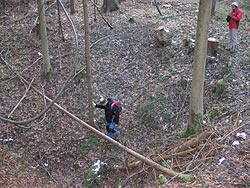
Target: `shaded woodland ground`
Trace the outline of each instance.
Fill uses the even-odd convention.
[[[33,127],[26,130],[0,120],[0,148],[1,152],[0,165],[0,187],[87,187],[85,183],[92,166],[98,159],[108,164],[100,173],[99,186],[97,181],[92,183],[90,187],[146,187],[250,187],[250,125],[249,121],[250,91],[250,60],[249,45],[250,41],[249,10],[243,7],[244,16],[240,26],[240,47],[236,53],[224,50],[227,34],[226,16],[230,9],[230,1],[219,1],[217,5],[215,15],[211,20],[209,35],[222,41],[215,60],[207,62],[204,98],[205,117],[204,132],[212,132],[206,140],[191,148],[193,150],[183,156],[171,156],[157,162],[176,171],[192,174],[193,180],[187,181],[167,177],[165,184],[160,184],[160,172],[144,164],[122,171],[117,171],[117,166],[123,166],[137,160],[125,152],[99,138],[71,119],[54,107],[38,120],[28,125]],[[93,16],[93,6],[89,6],[92,74],[94,100],[98,102],[100,94],[106,97],[114,97],[122,101],[124,109],[118,129],[122,132],[122,143],[147,157],[153,158],[158,157],[163,158],[189,139],[180,138],[188,120],[190,88],[192,76],[193,48],[183,45],[183,40],[187,38],[195,39],[198,5],[197,1],[158,1],[163,16],[159,15],[156,8],[150,1],[127,1],[121,4],[120,11],[104,14],[104,16],[115,29],[111,30],[98,14],[96,23]],[[72,29],[62,13],[63,34],[66,40],[62,43],[58,28],[56,4],[49,4],[47,11],[47,18],[49,41],[53,73],[52,79],[48,82],[43,78],[42,61],[39,55],[40,46],[35,26],[37,15],[35,2],[20,4],[18,0],[7,1],[4,12],[1,6],[0,19],[0,53],[1,57],[0,72],[0,115],[8,116],[24,95],[26,96],[10,117],[16,120],[27,120],[42,110],[49,103],[17,78],[13,70],[25,78],[35,87],[52,99],[68,77],[74,63],[75,46]],[[83,73],[72,81],[59,99],[57,103],[81,119],[86,121],[87,93],[85,73]],[[77,71],[85,66],[84,51],[83,9],[81,3],[77,2],[77,13],[71,17],[77,29],[80,50]],[[170,46],[156,47],[154,29],[162,25],[166,26],[173,34]],[[96,125],[100,131],[105,132],[103,111],[95,110]],[[213,93],[216,82],[221,79],[225,80],[226,91],[218,97]],[[246,139],[237,137],[237,133],[246,133]],[[232,145],[237,139],[241,145]],[[100,8],[102,3],[97,1]]]

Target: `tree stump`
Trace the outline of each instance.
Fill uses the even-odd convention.
[[[215,85],[212,89],[212,91],[215,95],[219,97],[223,95],[222,94],[225,92],[226,86],[226,85],[224,81],[224,80],[221,79],[217,81]]]
[[[216,56],[217,54],[217,50],[219,46],[219,40],[214,38],[208,38],[207,53],[208,55],[212,56]]]
[[[102,12],[107,13],[105,12],[110,12],[114,11],[119,10],[119,6],[118,5],[120,1],[116,0],[104,0],[103,2],[102,9],[101,7]]]
[[[183,46],[186,47],[187,47],[187,54],[193,54],[194,53],[195,45],[195,40],[187,37],[183,39]]]
[[[158,27],[156,30],[155,28],[156,36],[156,46],[158,47],[167,46],[165,45],[170,45],[171,43],[171,35],[170,31],[163,26]]]

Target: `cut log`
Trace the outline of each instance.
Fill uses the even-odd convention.
[[[215,56],[217,55],[217,51],[219,46],[219,40],[214,38],[208,38],[207,53],[207,54],[211,56]]]

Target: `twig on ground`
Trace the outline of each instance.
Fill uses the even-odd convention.
[[[154,0],[154,4],[156,7],[160,15],[161,17],[162,15],[162,14],[158,5],[156,1],[157,0]]]
[[[223,137],[218,138],[218,140],[222,142],[226,140],[224,139],[226,139],[230,136],[234,134],[238,131],[245,126],[250,123],[250,121],[249,121],[244,124],[236,128],[232,131],[228,133],[228,134],[223,136]],[[238,118],[236,121],[237,124],[238,120]]]
[[[20,104],[26,96],[28,92],[29,91],[32,84],[34,80],[34,78],[33,78],[25,92],[19,101],[10,113],[7,117],[10,118],[11,116]]]
[[[105,19],[101,12],[98,8],[96,4],[94,3],[96,2],[91,1],[91,2],[95,7],[98,12],[101,16],[104,21],[110,28],[110,29],[114,29],[113,28],[109,22]]]
[[[196,155],[195,159],[197,159],[197,158],[203,150],[208,144],[208,140],[209,142],[210,140],[213,135],[213,132],[208,138],[205,143],[202,147],[198,152]]]

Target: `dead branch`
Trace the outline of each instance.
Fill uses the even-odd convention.
[[[190,149],[176,153],[174,153],[162,156],[162,157],[164,160],[171,159],[173,157],[182,157],[187,156],[187,155],[195,152],[198,148],[192,148]],[[159,161],[161,159],[159,158],[155,158],[155,161]]]
[[[244,124],[238,127],[232,131],[230,132],[226,135],[221,138],[218,138],[219,141],[223,141],[229,137],[230,136],[234,134],[245,126],[249,124],[250,122],[249,120],[248,122],[247,122]]]
[[[158,162],[165,160],[171,159],[173,157],[183,157],[196,151],[197,149],[198,148],[193,148],[185,151],[183,151],[176,153],[174,153],[162,156],[158,156],[152,159],[155,161]],[[129,164],[127,164],[127,168],[132,169],[136,168],[143,163],[141,162],[143,161],[137,161],[133,162]],[[118,166],[116,169],[123,171],[125,170],[125,167],[122,166]]]
[[[162,14],[158,5],[156,1],[157,0],[154,0],[154,4],[156,7],[160,15],[161,17],[162,15]]]
[[[91,1],[91,2],[94,6],[98,12],[101,16],[104,21],[109,27],[110,29],[114,29],[113,28],[109,22],[105,19],[101,12],[98,8],[95,2]]]
[[[73,23],[73,22],[70,17],[68,13],[61,0],[58,0],[58,2],[62,9],[66,17],[70,23],[71,26],[74,33],[75,44],[76,46],[76,51],[78,51],[78,41],[77,32]]]
[[[212,132],[204,132],[202,133],[196,137],[184,143],[178,147],[174,148],[173,150],[169,151],[170,154],[163,156],[158,156],[154,158],[153,157],[153,161],[160,162],[158,161],[170,159],[175,156],[186,156],[186,155],[194,152],[199,148],[195,147],[197,146],[202,142],[208,138],[212,135]],[[136,161],[127,165],[129,169],[133,169],[137,167],[142,164],[142,161]],[[121,167],[117,167],[118,170],[124,170],[124,167],[120,166]]]
[[[198,152],[199,153],[197,153],[195,158],[197,158],[200,154],[202,151],[203,149],[204,151],[204,149],[208,144],[209,139],[210,141],[209,137],[210,139],[213,135],[213,133],[207,138],[205,143],[202,147]]]
[[[103,40],[110,37],[117,36],[119,35],[117,34],[113,35],[110,35],[100,38],[96,41],[91,44],[90,47],[91,48],[95,45],[102,40]]]
[[[204,132],[202,133],[196,137],[195,137],[179,146],[175,148],[170,152],[172,153],[176,153],[187,150],[191,148],[195,147],[208,138],[212,133],[213,132]]]
[[[34,77],[28,86],[28,88],[26,88],[24,95],[23,95],[17,104],[13,109],[8,116],[9,119],[10,117],[14,112],[16,109],[20,104],[26,96],[28,92],[29,91],[32,84],[34,80]]]

